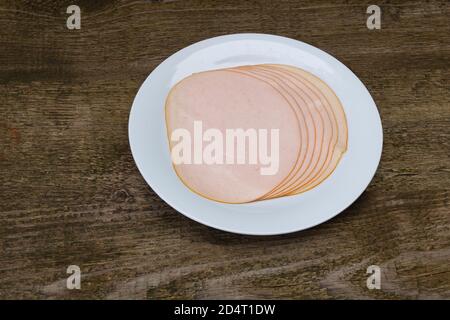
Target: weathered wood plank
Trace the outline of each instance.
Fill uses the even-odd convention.
[[[2,1],[0,5],[0,298],[432,298],[450,298],[450,217],[449,200],[450,170],[449,23],[450,6],[448,1],[382,1],[382,30],[369,31],[365,25],[367,3],[360,1],[166,1],[76,1],[82,9],[82,29],[70,31],[65,28],[66,8],[73,1]],[[128,145],[127,122],[132,101],[140,85],[152,69],[173,52],[201,39],[236,32],[272,33],[299,39],[324,49],[348,65],[368,87],[378,105],[383,121],[385,142],[380,168],[373,182],[356,203],[336,218],[311,230],[278,237],[245,237],[213,230],[184,218],[159,199],[141,178],[133,162]],[[79,264],[83,271],[82,291],[65,289],[66,267],[71,264]],[[372,264],[380,265],[383,271],[382,291],[369,291],[366,287],[366,267]]]

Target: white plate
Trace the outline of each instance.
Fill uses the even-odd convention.
[[[129,119],[129,139],[132,153],[137,166],[145,180],[162,199],[179,212],[196,221],[215,228],[235,233],[255,235],[273,235],[303,230],[324,222],[337,215],[357,199],[366,188],[373,177],[379,162],[382,150],[382,130],[381,121],[374,101],[362,82],[343,64],[330,55],[314,47],[299,41],[279,36],[260,34],[235,34],[217,37],[198,42],[179,51],[168,58],[153,71],[142,85],[134,100]],[[246,204],[224,204],[208,200],[195,194],[185,187],[174,172],[171,162],[165,125],[164,110],[165,99],[171,87],[181,79],[193,73],[206,70],[261,63],[276,63],[296,66],[311,72],[325,81],[336,93],[343,104],[348,122],[348,150],[332,175],[322,183],[311,190],[300,195]]]

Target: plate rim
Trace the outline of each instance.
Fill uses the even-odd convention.
[[[293,233],[303,231],[309,229],[326,222],[332,219],[344,211],[357,201],[371,183],[380,165],[384,141],[383,129],[380,112],[369,90],[354,72],[343,63],[327,52],[319,48],[305,42],[291,38],[272,34],[256,33],[234,33],[207,38],[194,43],[180,49],[162,61],[153,69],[140,86],[133,100],[128,119],[128,140],[132,156],[138,170],[144,180],[151,189],[168,205],[184,216],[196,222],[215,229],[236,234],[255,236],[273,236]],[[163,64],[168,63],[179,55],[189,50],[192,50],[198,47],[201,48],[204,44],[219,42],[226,39],[235,40],[251,39],[252,40],[264,40],[290,42],[307,48],[323,55],[345,69],[352,77],[360,83],[361,87],[366,90],[375,108],[380,132],[380,147],[375,166],[366,184],[348,204],[337,210],[331,215],[324,219],[310,224],[304,227],[293,227],[289,229],[270,232],[246,231],[242,231],[217,225],[199,218],[186,212],[175,203],[167,199],[166,195],[162,195],[158,186],[145,176],[133,149],[132,135],[132,122],[137,106],[136,101],[141,91],[151,79],[152,76]],[[231,206],[239,206],[239,204],[227,204]]]

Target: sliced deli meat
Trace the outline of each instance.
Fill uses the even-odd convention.
[[[301,169],[296,172],[296,176],[287,184],[282,189],[277,192],[277,195],[283,195],[298,187],[300,185],[306,185],[315,179],[331,159],[333,145],[337,140],[338,133],[335,122],[335,118],[333,112],[333,108],[328,101],[314,85],[310,82],[292,72],[287,72],[283,69],[278,68],[274,66],[270,69],[272,73],[282,74],[292,82],[296,87],[299,93],[307,96],[312,103],[311,113],[318,115],[316,123],[316,141],[315,156],[312,162],[308,164],[305,171]]]
[[[166,103],[166,121],[172,157],[177,155],[187,161],[173,164],[175,171],[184,184],[195,193],[212,200],[229,203],[243,203],[257,200],[277,186],[289,175],[298,159],[301,143],[299,121],[292,105],[272,86],[253,77],[225,69],[194,74],[184,79],[173,87],[168,96]],[[198,136],[208,132],[215,137],[222,136],[221,142],[215,144],[223,147],[222,163],[212,162],[204,157],[207,153],[207,147],[214,141],[205,141]],[[238,159],[239,148],[237,138],[230,142],[226,132],[239,132],[249,132],[244,145],[246,159]],[[266,163],[250,161],[249,157],[252,147],[249,136],[257,143],[258,160],[263,160],[260,154],[278,153],[271,160],[278,163]],[[278,131],[278,147],[274,148],[266,142],[266,150],[258,145],[264,138],[259,139],[260,134],[265,132],[271,137],[272,129]],[[190,150],[184,149],[182,155],[176,154],[180,148],[180,144],[190,145]],[[273,174],[263,174],[270,166],[275,167]],[[258,139],[254,139],[254,131]],[[190,152],[190,157],[185,155]],[[201,123],[201,134],[199,127]]]
[[[318,120],[313,119],[316,115],[309,110],[311,102],[301,97],[299,97],[296,91],[288,85],[281,84],[277,82],[277,78],[272,76],[257,72],[254,68],[248,68],[244,67],[234,71],[250,75],[267,83],[276,88],[289,102],[294,108],[300,123],[300,132],[301,148],[299,157],[293,169],[287,177],[283,180],[281,184],[262,197],[262,199],[269,198],[279,189],[283,187],[288,182],[293,178],[300,167],[313,163],[314,150],[316,143],[315,144],[316,135],[315,131],[316,129],[314,123]],[[303,104],[304,108],[299,108],[298,104]]]
[[[243,203],[295,195],[314,188],[332,174],[347,149],[347,123],[343,107],[335,93],[325,82],[308,72],[292,66],[264,64],[201,72],[187,77],[173,87],[166,100],[166,123],[170,149],[175,172],[183,183],[192,191],[208,199],[228,203]]]
[[[287,90],[291,91],[297,102],[297,107],[301,110],[307,110],[307,114],[311,115],[309,123],[310,133],[310,138],[312,137],[314,142],[305,160],[294,171],[294,175],[280,187],[274,190],[264,198],[271,198],[284,195],[284,191],[291,185],[298,181],[307,179],[318,171],[325,161],[326,157],[325,150],[325,145],[330,139],[332,132],[329,123],[329,116],[326,109],[322,107],[321,102],[311,89],[300,82],[296,81],[297,79],[291,75],[261,66],[257,66],[253,72],[264,74],[269,77],[273,77],[283,87]]]
[[[308,83],[317,88],[317,92],[321,97],[325,107],[327,107],[333,117],[333,123],[335,127],[334,131],[336,136],[332,143],[332,148],[328,150],[330,156],[329,159],[316,176],[305,182],[297,184],[296,188],[290,189],[288,194],[292,195],[304,192],[316,186],[325,180],[334,171],[343,155],[346,151],[348,147],[348,131],[347,122],[343,106],[335,93],[324,81],[310,73],[303,70],[302,69],[284,65],[269,65],[272,67],[286,70],[296,75],[300,79],[306,83]]]

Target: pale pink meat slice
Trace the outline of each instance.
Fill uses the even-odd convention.
[[[333,129],[336,136],[333,140],[327,161],[318,174],[312,179],[297,185],[295,188],[291,188],[288,192],[289,195],[295,195],[310,190],[328,178],[334,171],[343,155],[346,151],[348,147],[348,129],[346,116],[341,102],[335,93],[323,80],[304,70],[290,66],[284,65],[268,65],[268,66],[279,69],[284,70],[296,75],[299,80],[311,86],[320,96],[322,101],[326,101],[325,106],[330,110],[333,117]]]
[[[323,121],[320,114],[316,112],[314,105],[314,101],[307,95],[296,87],[294,83],[290,80],[262,69],[262,65],[255,65],[253,66],[247,66],[238,68],[240,72],[245,72],[253,76],[263,80],[279,90],[290,102],[295,108],[299,115],[300,122],[301,136],[297,138],[301,140],[301,150],[299,159],[295,165],[294,169],[288,177],[276,188],[262,198],[263,199],[273,198],[280,194],[279,190],[283,190],[287,184],[291,183],[292,179],[299,173],[303,173],[311,171],[319,156],[320,149],[315,140],[323,136]]]
[[[318,129],[318,133],[316,141],[315,156],[305,171],[297,170],[294,178],[282,188],[271,194],[270,197],[286,195],[299,186],[306,185],[320,174],[327,165],[332,157],[332,150],[337,140],[337,129],[333,113],[331,107],[326,99],[315,86],[299,76],[296,73],[274,66],[261,65],[256,67],[268,73],[270,73],[282,80],[291,84],[300,96],[305,96],[308,101],[312,104],[311,111],[319,121],[318,125],[322,130]],[[302,108],[304,106],[298,105]]]
[[[184,164],[174,165],[176,173],[187,187],[197,194],[212,200],[228,203],[243,203],[253,201],[268,193],[282,182],[293,169],[298,159],[300,151],[300,130],[297,115],[293,108],[279,91],[265,82],[250,76],[233,72],[224,69],[194,74],[184,79],[174,86],[168,96],[166,103],[166,120],[169,142],[171,149],[173,144],[170,139],[173,130],[180,128],[187,129],[194,138],[194,121],[202,121],[203,132],[210,128],[218,129],[223,133],[227,129],[267,129],[270,135],[270,129],[279,129],[279,160],[278,171],[273,175],[261,175],[260,168],[267,166],[260,163],[256,164],[220,164]]]

